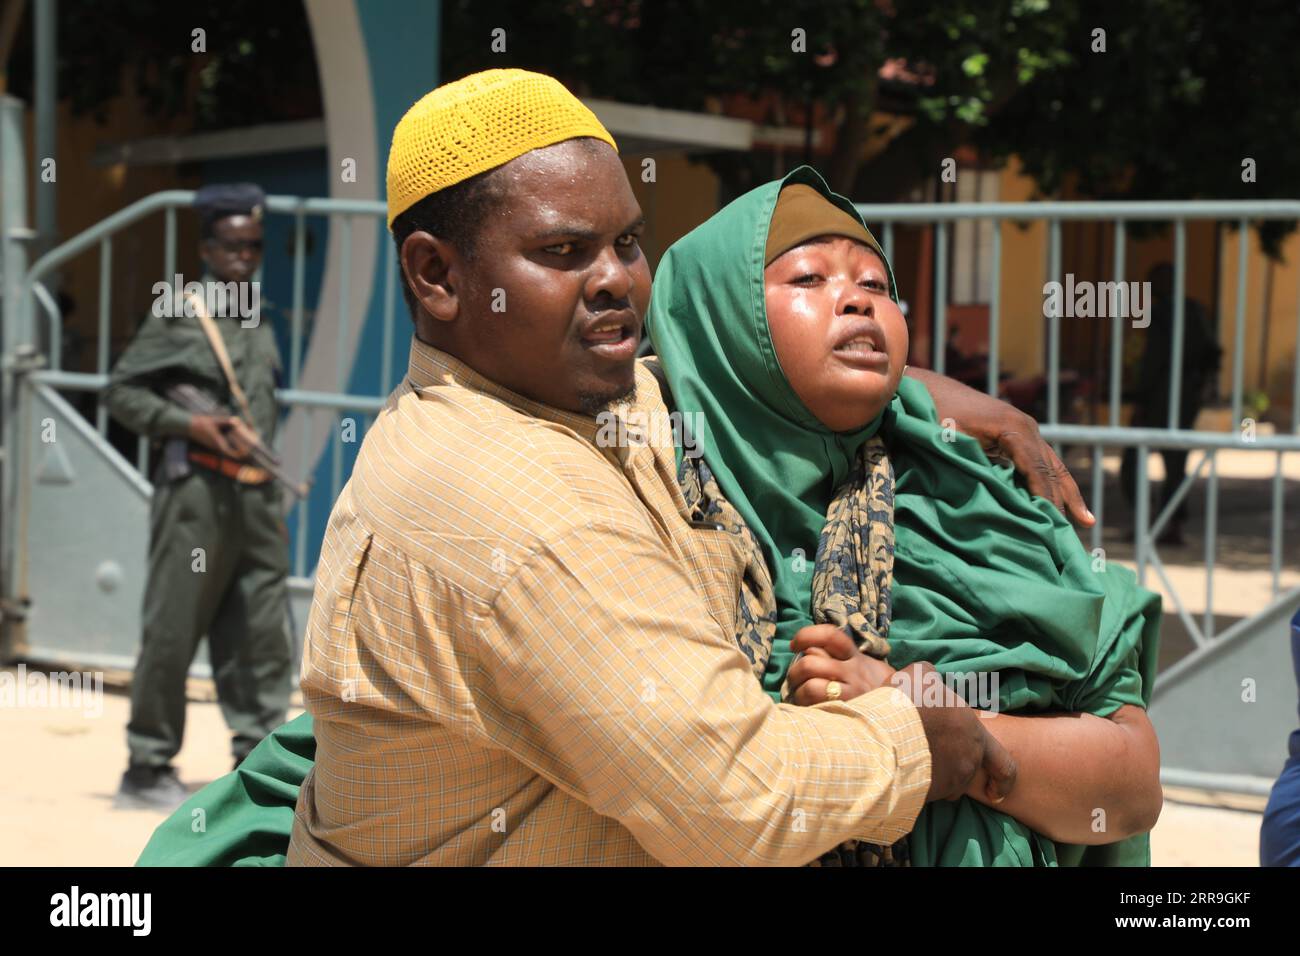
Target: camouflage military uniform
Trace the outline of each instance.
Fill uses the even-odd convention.
[[[285,719],[292,679],[291,640],[287,628],[287,537],[277,483],[245,484],[180,456],[164,456],[156,472],[151,514],[148,580],[144,597],[142,645],[133,680],[128,741],[132,766],[165,767],[181,747],[185,718],[185,679],[201,637],[206,634],[221,708],[233,735],[232,750],[237,761]],[[164,388],[179,383],[192,383],[227,407],[235,407],[227,383],[198,319],[180,314],[173,318],[150,314],[114,368],[105,398],[111,414],[131,430],[157,440],[186,439],[190,413],[162,396]],[[243,328],[239,318],[216,318],[236,376],[249,401],[254,426],[269,444],[278,415],[274,395],[281,360],[269,322]]]

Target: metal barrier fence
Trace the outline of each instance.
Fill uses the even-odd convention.
[[[1108,426],[1065,425],[1060,423],[1060,313],[1044,311],[1047,328],[1047,421],[1040,426],[1045,437],[1059,448],[1065,443],[1091,447],[1090,504],[1098,520],[1090,534],[1090,547],[1100,548],[1104,524],[1103,448],[1136,448],[1135,557],[1139,579],[1145,584],[1148,566],[1159,576],[1192,640],[1204,647],[1214,638],[1213,602],[1219,503],[1216,452],[1231,449],[1276,454],[1271,497],[1270,560],[1272,595],[1280,593],[1284,493],[1283,454],[1300,450],[1300,355],[1293,357],[1292,409],[1289,435],[1267,436],[1179,429],[1185,333],[1186,231],[1187,221],[1208,220],[1236,222],[1238,236],[1232,364],[1231,415],[1235,430],[1242,421],[1246,312],[1248,237],[1252,221],[1300,220],[1300,200],[1250,202],[1226,201],[1152,202],[1050,202],[857,205],[867,223],[882,223],[882,246],[892,261],[896,224],[934,228],[936,286],[933,325],[933,369],[944,372],[945,359],[949,232],[953,223],[964,220],[985,221],[993,224],[990,262],[989,349],[986,391],[998,394],[1001,330],[1002,222],[1045,221],[1049,229],[1045,281],[1062,281],[1062,221],[1114,222],[1112,283],[1124,282],[1129,222],[1170,222],[1174,238],[1171,347],[1168,426],[1164,429],[1121,427],[1122,357],[1125,315],[1111,315]],[[1205,611],[1201,627],[1192,619],[1153,545],[1208,463],[1205,530]],[[1152,521],[1147,461],[1150,451],[1161,449],[1203,450],[1205,454]],[[1296,302],[1297,340],[1300,344],[1300,301]]]
[[[156,213],[163,214],[164,241],[163,276],[176,275],[177,210],[192,206],[193,191],[174,190],[153,194],[123,209],[42,256],[28,270],[21,285],[14,322],[16,342],[34,342],[38,306],[48,326],[48,368],[30,372],[32,380],[61,390],[90,392],[96,396],[95,427],[106,438],[109,420],[101,396],[108,382],[110,363],[113,235]],[[344,345],[351,320],[347,306],[351,299],[346,265],[352,257],[352,219],[358,216],[384,218],[387,206],[381,202],[274,196],[267,196],[267,214],[292,216],[294,223],[294,252],[288,388],[276,390],[277,399],[284,409],[304,408],[307,417],[299,456],[305,465],[316,414],[332,414],[336,419],[345,411],[363,413],[362,435],[383,403],[384,395],[369,396],[344,394],[349,371]],[[299,390],[304,345],[306,222],[312,216],[336,219],[339,228],[338,257],[341,286],[335,331],[337,343],[336,392]],[[57,304],[42,280],[76,257],[97,251],[99,262],[99,304],[95,373],[74,373],[61,370],[63,319]],[[396,261],[392,243],[385,243],[386,278],[382,317],[383,363],[380,380],[386,394],[392,383],[392,357],[396,321]],[[296,530],[293,552],[293,574],[307,576],[308,533],[310,525],[309,499],[297,503]],[[336,499],[343,483],[343,455],[339,443],[332,443],[329,501]],[[142,436],[137,439],[136,468],[147,477],[149,441]],[[21,501],[13,497],[11,513],[21,513]]]
[[[1068,202],[869,205],[858,206],[867,222],[881,224],[885,252],[892,256],[897,224],[934,228],[937,270],[934,316],[934,367],[943,371],[946,324],[948,231],[959,219],[992,221],[988,389],[996,394],[999,376],[1001,249],[1001,222],[1043,220],[1048,224],[1047,280],[1061,279],[1061,222],[1071,220],[1114,221],[1115,247],[1112,281],[1124,280],[1126,223],[1168,220],[1174,229],[1174,285],[1169,424],[1164,430],[1120,427],[1120,374],[1124,316],[1112,316],[1109,426],[1081,426],[1060,424],[1060,316],[1047,315],[1047,418],[1042,431],[1050,441],[1092,448],[1091,503],[1099,521],[1091,533],[1092,548],[1100,547],[1104,516],[1102,453],[1106,447],[1136,448],[1135,562],[1144,581],[1149,567],[1161,578],[1194,642],[1202,646],[1214,638],[1214,576],[1218,502],[1216,453],[1229,448],[1275,454],[1270,539],[1273,594],[1279,592],[1282,563],[1283,454],[1300,450],[1300,368],[1297,364],[1290,434],[1245,440],[1240,433],[1199,432],[1177,429],[1183,348],[1186,222],[1198,219],[1229,220],[1240,224],[1231,403],[1234,423],[1241,420],[1245,331],[1247,229],[1253,220],[1300,219],[1300,201],[1109,203]],[[110,313],[114,235],[149,216],[162,213],[164,236],[163,276],[176,274],[177,209],[191,205],[193,192],[167,191],[140,200],[45,254],[26,271],[16,289],[7,281],[7,313],[11,318],[7,349],[11,358],[34,341],[38,309],[48,322],[49,369],[27,369],[35,380],[59,389],[90,391],[97,394],[95,423],[101,435],[107,434],[107,414],[98,396],[107,381],[110,359]],[[352,256],[352,230],[355,217],[382,217],[386,210],[382,202],[270,196],[267,213],[293,217],[295,238],[288,388],[276,393],[284,407],[306,409],[308,416],[357,412],[363,415],[362,433],[382,404],[383,395],[343,395],[348,373],[343,344],[351,320],[346,304],[351,301],[346,265]],[[300,390],[305,298],[305,222],[312,215],[337,221],[339,263],[326,263],[326,269],[340,267],[342,307],[334,309],[338,341],[337,392]],[[97,252],[99,257],[99,304],[95,374],[69,373],[59,368],[63,318],[42,280],[77,256]],[[1202,472],[1206,472],[1205,613],[1200,625],[1191,617],[1156,552],[1154,541]],[[1205,456],[1154,520],[1150,518],[1147,454],[1165,448],[1203,449]],[[396,314],[397,269],[391,243],[385,243],[381,383],[385,392],[391,383]],[[309,502],[298,503],[294,574],[307,576]],[[9,514],[21,513],[12,470],[23,466],[14,447],[8,447],[4,461]],[[336,497],[344,479],[342,452],[334,441],[330,501]],[[147,461],[147,443],[140,438],[135,462],[142,471]]]
[[[895,224],[933,225],[936,233],[936,294],[933,369],[944,372],[944,334],[946,330],[948,226],[962,220],[986,221],[993,224],[990,269],[994,281],[991,286],[988,391],[997,394],[1000,321],[1001,222],[1046,221],[1049,229],[1046,280],[1061,281],[1061,222],[1066,221],[1114,221],[1112,283],[1125,281],[1128,222],[1171,222],[1174,228],[1174,332],[1171,343],[1170,430],[1178,429],[1177,409],[1182,385],[1182,359],[1185,324],[1186,223],[1198,220],[1234,221],[1238,237],[1233,361],[1232,420],[1239,423],[1242,408],[1249,225],[1255,221],[1300,221],[1300,200],[1273,200],[1256,202],[1222,201],[1038,202],[923,204],[857,204],[866,221],[883,223],[883,247],[892,260]],[[1048,374],[1049,384],[1048,425],[1059,422],[1060,315],[1048,315]],[[1109,425],[1119,427],[1121,364],[1124,316],[1112,316]],[[1293,387],[1291,433],[1300,431],[1300,367],[1297,363]],[[1297,330],[1300,334],[1300,301],[1296,302]]]

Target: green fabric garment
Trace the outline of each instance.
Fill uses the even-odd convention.
[[[299,788],[313,764],[316,750],[311,714],[305,713],[283,725],[257,745],[237,770],[215,781],[192,796],[157,828],[135,865],[139,866],[283,866],[288,848]]]
[[[891,665],[930,660],[941,673],[996,672],[1001,712],[1081,711],[1105,716],[1124,704],[1147,705],[1154,680],[1159,620],[1159,597],[1138,588],[1131,571],[1094,563],[1052,503],[1032,497],[1017,485],[1009,469],[991,466],[977,442],[940,426],[925,388],[907,378],[878,423],[895,467],[895,558]],[[762,269],[767,229],[779,191],[785,183],[807,183],[856,217],[852,204],[831,192],[816,172],[806,167],[743,195],[669,249],[658,267],[647,325],[679,411],[687,414],[722,491],[754,530],[773,570],[779,625],[763,686],[776,698],[793,657],[788,642],[811,618],[812,560],[834,491],[847,475],[853,454],[875,425],[851,435],[834,435],[812,417],[781,373],[767,325]],[[1146,835],[1101,848],[1059,847],[1016,821],[967,797],[926,806],[911,837],[913,865],[1148,864],[1150,846]]]

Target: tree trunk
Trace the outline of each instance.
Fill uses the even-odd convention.
[[[844,115],[836,131],[836,142],[830,157],[826,160],[825,176],[832,189],[844,195],[850,195],[854,187],[864,148],[870,136],[870,122],[876,99],[877,80],[874,68],[870,73],[872,79],[862,93],[852,95],[845,104]]]

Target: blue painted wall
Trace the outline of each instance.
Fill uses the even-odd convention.
[[[379,163],[386,164],[392,130],[408,108],[438,84],[441,16],[440,0],[349,0],[355,2],[362,31],[356,42],[364,43],[369,66]],[[371,255],[375,256],[375,280],[348,378],[349,393],[373,396],[390,390],[406,372],[412,327],[399,289],[391,239],[385,222]],[[315,565],[332,503],[333,456],[342,454],[343,481],[350,474],[360,443],[364,421],[357,418],[357,442],[345,443],[335,440],[326,443],[314,471],[314,482],[309,504],[306,564],[307,574]],[[382,382],[383,309],[387,283],[393,283],[395,316],[389,365],[391,381]],[[291,540],[296,540],[297,511],[293,512],[290,523]],[[328,195],[328,186],[322,185],[310,195]],[[333,174],[321,161],[322,176]],[[354,255],[368,254],[366,250],[355,249]],[[385,178],[381,169],[378,181],[382,184]],[[334,334],[331,328],[319,334]]]

